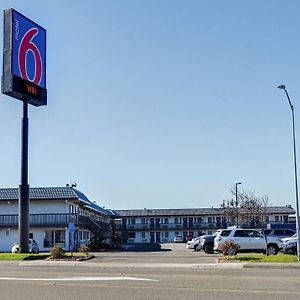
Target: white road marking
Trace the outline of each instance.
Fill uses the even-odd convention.
[[[159,281],[157,280],[144,278],[130,277],[72,277],[52,278],[19,278],[0,277],[0,280],[6,280],[25,281]]]

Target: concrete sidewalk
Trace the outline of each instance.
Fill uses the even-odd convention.
[[[82,267],[105,268],[128,268],[133,269],[138,268],[142,268],[146,269],[151,268],[178,269],[232,269],[255,268],[278,269],[300,269],[300,263],[241,263],[237,262],[215,263],[145,263],[111,262],[93,262],[87,261],[83,262],[75,261],[25,261],[19,262],[13,261],[15,262],[5,262],[8,264],[12,263],[12,264],[20,266],[34,266],[57,267]]]

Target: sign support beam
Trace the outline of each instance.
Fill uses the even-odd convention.
[[[19,207],[19,218],[18,227],[19,235],[19,243],[20,253],[29,253],[29,195],[28,172],[28,135],[29,127],[28,108],[28,104],[26,100],[23,100],[23,107],[22,130],[22,134],[21,157],[21,183],[19,187],[19,199],[18,203]]]

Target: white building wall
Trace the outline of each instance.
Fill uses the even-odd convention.
[[[18,242],[18,233],[17,229],[3,228],[4,229],[0,229],[0,252],[11,252],[11,247],[12,249],[13,244]]]
[[[30,201],[29,212],[31,214],[38,214],[65,213],[69,213],[69,204],[73,203],[65,200],[43,201],[33,200],[35,201]],[[17,214],[18,212],[18,202],[16,201],[1,201],[0,204],[0,215]]]
[[[69,213],[69,202],[64,200],[46,201],[39,201],[35,200],[30,202],[30,214],[42,214],[61,213]]]
[[[0,214],[3,215],[17,214],[18,212],[18,202],[16,201],[1,201],[0,204]]]

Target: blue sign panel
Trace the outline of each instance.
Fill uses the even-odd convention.
[[[22,78],[46,89],[46,30],[14,10],[13,9],[12,14],[13,29],[12,32],[12,74]]]
[[[68,230],[69,228],[69,233],[75,233],[75,224],[73,223],[69,223]]]
[[[2,93],[37,106],[46,105],[47,101],[46,76],[46,30],[23,15],[12,9],[4,10],[4,21],[3,66],[2,89]]]

